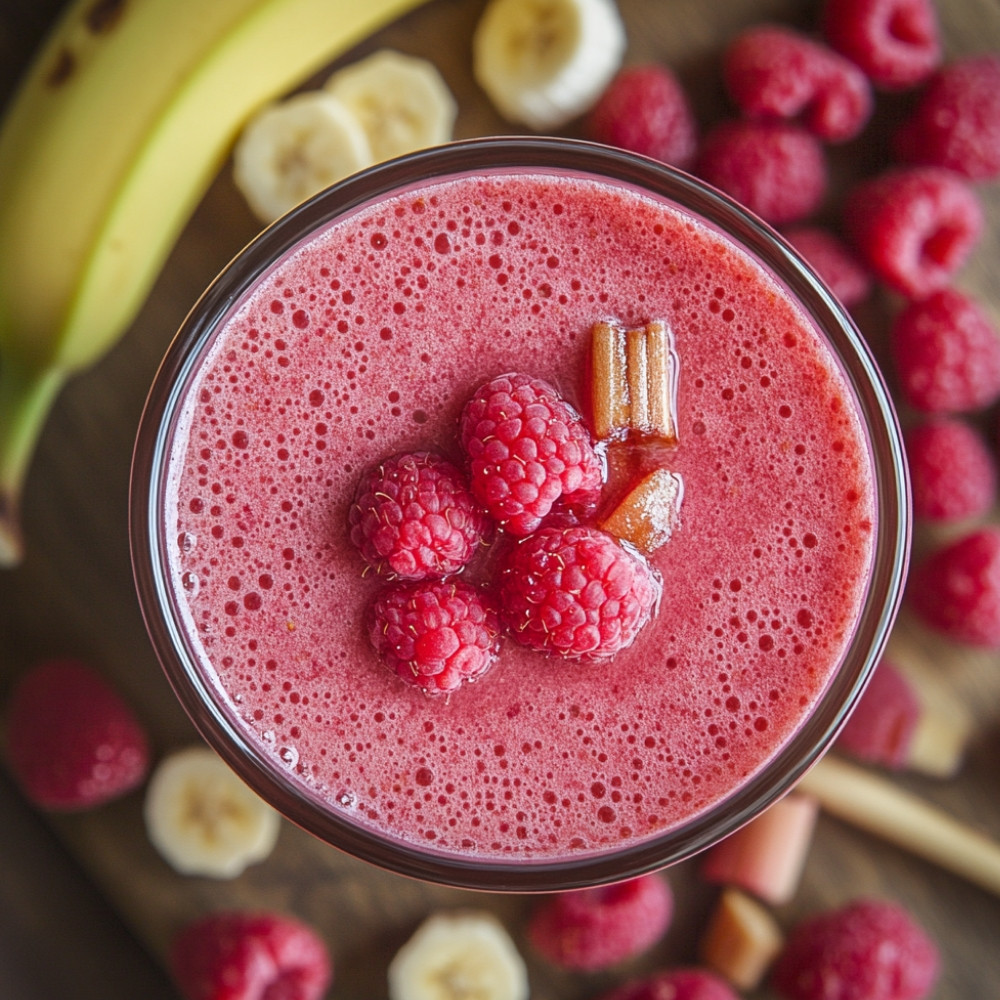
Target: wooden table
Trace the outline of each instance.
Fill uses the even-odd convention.
[[[145,633],[133,594],[126,533],[126,500],[132,437],[148,385],[172,333],[205,284],[258,229],[225,171],[219,177],[180,240],[137,322],[115,351],[65,389],[41,440],[24,499],[27,558],[18,569],[0,573],[0,696],[20,671],[41,657],[76,654],[98,664],[123,690],[150,729],[157,754],[191,742],[196,734],[168,690]],[[222,906],[286,908],[318,927],[336,956],[337,982],[331,995],[344,998],[385,996],[385,964],[425,914],[440,906],[489,907],[505,920],[529,957],[534,998],[593,997],[622,977],[562,975],[530,956],[522,931],[531,900],[434,888],[386,874],[340,854],[286,824],[273,857],[230,883],[182,877],[168,868],[145,839],[139,794],[86,814],[44,820],[54,836],[155,960],[162,960],[170,935],[187,919]],[[822,817],[797,898],[776,913],[785,926],[812,911],[867,894],[889,897],[907,905],[941,945],[944,964],[937,1000],[984,1000],[996,997],[1000,980],[1000,900],[936,867],[827,817]],[[815,22],[817,4],[790,0],[619,0],[630,34],[630,62],[658,58],[673,66],[687,86],[702,124],[729,113],[719,74],[720,47],[741,27],[767,17],[807,28]],[[1000,837],[997,763],[1000,758],[1000,663],[997,656],[958,649],[929,635],[904,614],[893,640],[912,649],[947,689],[974,712],[978,728],[963,771],[953,782],[900,776],[899,782],[994,837]],[[509,132],[472,81],[468,44],[483,0],[433,0],[346,55],[345,62],[385,44],[435,60],[459,100],[458,137]],[[6,897],[20,907],[26,934],[43,928],[65,904],[45,874],[34,839],[4,817]],[[699,881],[695,862],[669,872],[677,897],[676,921],[663,945],[626,970],[630,973],[694,959],[696,942],[716,892]],[[948,57],[1000,48],[1000,3],[994,0],[941,0],[940,11]],[[0,14],[0,51],[5,94],[60,3],[9,4]],[[1000,183],[980,187],[990,228],[959,282],[1000,310]],[[831,206],[851,177],[878,162],[879,142],[862,140],[831,151],[834,182]],[[857,312],[860,325],[880,354],[891,303],[879,297]],[[79,950],[50,943],[46,955],[53,964],[79,961]],[[878,115],[889,122],[905,108],[905,98],[881,98]],[[110,976],[94,996],[138,995]],[[10,889],[9,873],[18,870],[18,889]],[[918,550],[930,543],[921,533]]]

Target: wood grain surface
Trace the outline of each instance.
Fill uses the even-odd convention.
[[[259,229],[225,170],[191,220],[134,327],[110,354],[65,389],[49,421],[33,465],[24,500],[27,558],[16,570],[0,571],[0,704],[19,673],[41,657],[74,654],[98,665],[129,698],[148,727],[158,755],[196,740],[195,732],[170,693],[145,633],[133,592],[126,528],[127,490],[132,441],[146,392],[168,341],[205,284]],[[697,941],[717,892],[699,879],[696,861],[670,869],[678,910],[668,937],[652,953],[613,974],[577,975],[559,972],[532,955],[523,934],[532,899],[434,888],[373,869],[285,824],[272,857],[231,882],[182,877],[164,864],[144,836],[140,793],[81,815],[45,818],[54,835],[153,957],[162,962],[171,935],[187,920],[222,906],[285,909],[316,925],[331,948],[337,969],[332,998],[385,997],[385,966],[424,915],[441,907],[486,907],[503,918],[529,960],[533,996],[539,1000],[595,997],[626,976],[665,965],[695,961]],[[1000,995],[1000,898],[826,815],[820,820],[799,893],[775,913],[785,927],[808,913],[864,895],[893,898],[908,906],[942,947],[943,965],[936,1000],[986,1000]],[[812,29],[819,5],[805,0],[618,0],[630,34],[629,63],[660,59],[673,67],[687,87],[702,127],[732,112],[720,82],[721,48],[744,26],[766,18]],[[1000,656],[958,648],[927,633],[905,611],[892,641],[974,714],[977,729],[960,776],[947,782],[904,775],[893,780],[989,835],[1000,839]],[[343,57],[343,63],[385,45],[434,59],[460,103],[457,137],[509,133],[472,80],[469,42],[484,0],[432,0]],[[875,120],[861,139],[830,151],[833,182],[825,213],[832,220],[845,185],[884,162],[884,129],[905,111],[909,97],[882,95]],[[1000,49],[1000,0],[941,0],[939,7],[947,58]],[[60,3],[21,1],[0,6],[0,82],[5,96]],[[988,230],[958,283],[986,301],[1000,319],[1000,183],[978,187],[988,216]],[[48,879],[31,880],[31,865],[42,867],[36,851],[17,852],[15,839],[0,863],[0,871],[19,871],[18,901],[29,924],[62,902]],[[878,295],[856,313],[861,328],[880,357],[893,301]],[[915,542],[918,554],[936,541],[921,530]],[[131,995],[108,978],[105,997]],[[995,443],[995,414],[988,414],[984,425]]]

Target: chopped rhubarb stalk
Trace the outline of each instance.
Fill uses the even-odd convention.
[[[664,322],[656,321],[646,326],[646,346],[648,370],[647,386],[649,403],[649,427],[638,427],[633,422],[633,427],[662,439],[676,443],[677,435],[676,431],[675,408],[677,361],[673,346],[673,339]]]
[[[952,778],[960,771],[972,729],[971,718],[962,711],[948,711],[951,706],[935,702],[926,702],[924,711],[914,731],[909,748],[908,765],[912,770],[937,778]]]
[[[683,481],[681,476],[661,467],[646,475],[624,498],[600,524],[605,531],[629,542],[645,554],[650,554],[669,540],[679,521],[679,514],[683,496]]]
[[[627,329],[618,324],[603,321],[594,325],[592,332],[592,407],[595,436],[602,441],[632,434],[642,438],[650,438],[676,445],[676,390],[678,363],[671,333],[663,321],[654,321],[643,327]]]
[[[710,918],[700,943],[700,954],[703,962],[741,991],[752,991],[760,984],[783,945],[784,938],[776,919],[762,904],[735,888],[727,888],[722,893]]]
[[[818,810],[818,802],[809,795],[792,793],[772,805],[762,814],[711,849],[705,857],[702,873],[708,882],[737,886],[774,905],[786,903],[793,897],[798,885],[811,841]]]
[[[625,372],[626,368],[625,335],[623,328],[605,322],[598,322],[592,329],[592,406],[595,437],[602,440],[617,436],[628,429],[630,416],[629,392]]]
[[[859,767],[828,756],[817,763],[799,782],[797,789],[815,797],[827,812],[914,853],[1000,896],[1000,844],[884,778]]]

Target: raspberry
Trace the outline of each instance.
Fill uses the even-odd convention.
[[[672,72],[661,65],[644,65],[623,69],[617,74],[592,110],[585,124],[588,138],[650,157],[681,168],[689,167],[694,158],[697,143],[695,122],[684,90]]]
[[[795,120],[820,138],[832,142],[840,142],[855,137],[863,128],[873,111],[873,96],[869,80],[855,64],[826,46],[793,29],[778,25],[762,24],[743,31],[727,48],[723,57],[723,76],[729,95],[744,115],[753,118]]]
[[[910,746],[918,722],[922,713],[922,705],[912,685],[891,661],[883,659],[878,665],[853,713],[837,738],[836,747],[860,760],[885,766],[891,769],[901,769],[908,763]]]
[[[711,972],[696,968],[679,968],[661,971],[625,984],[604,995],[601,1000],[739,1000],[739,996],[728,983]]]
[[[351,539],[368,563],[379,573],[389,578],[412,580],[446,576],[463,568],[489,533],[491,524],[485,511],[474,498],[461,471],[442,457],[430,452],[398,453],[361,476],[348,516]]]
[[[912,406],[927,413],[952,414],[974,411],[989,406],[1000,397],[1000,333],[977,301],[956,289],[947,288],[937,292],[920,301],[910,303],[896,315],[890,331],[890,349],[902,396]]]
[[[609,886],[565,892],[548,898],[533,912],[528,928],[529,939],[537,951],[549,961],[564,968],[583,971],[595,971],[608,968],[646,951],[666,933],[673,914],[673,896],[669,884],[661,875],[651,874]]]
[[[937,947],[901,906],[887,901],[860,900],[838,909],[824,912],[801,922],[793,928],[772,972],[772,983],[780,995],[788,1000],[918,1000],[927,996],[937,977],[939,961]]]
[[[941,69],[932,77],[911,116],[902,124],[893,137],[893,151],[902,161],[951,169],[974,181],[992,180],[1000,176],[1000,55],[986,55],[957,61]]]
[[[265,997],[287,1000],[317,1000],[324,995],[332,979],[332,965],[325,944],[311,928],[290,917],[275,913],[249,913],[221,911],[196,920],[185,926],[174,940],[170,955],[171,973],[185,1000],[258,1000]]]
[[[139,786],[148,772],[149,751],[146,735],[136,716],[115,690],[90,666],[75,660],[51,660],[36,665],[21,678],[9,699],[7,723],[7,754],[11,769],[29,800],[41,808],[56,810],[79,810],[93,807],[121,796]]]
[[[856,184],[847,194],[844,204],[844,227],[866,264],[886,285],[910,298],[919,298],[948,285],[979,239],[983,226],[983,213],[978,198],[967,182],[950,171],[928,167],[892,168]]]
[[[912,607],[926,625],[956,642],[989,649],[1000,649],[1000,528],[989,526],[973,531],[934,551],[915,567],[908,582],[908,597]]]
[[[660,594],[660,582],[649,566],[637,553],[622,546],[614,537],[596,528],[581,525],[573,527],[545,527],[512,547],[502,564],[499,577],[501,619],[517,642],[536,650],[569,658],[599,659],[609,657],[628,647],[652,615]]]
[[[470,461],[472,493],[506,531],[522,537],[534,531],[560,498],[565,500],[579,491],[591,491],[602,485],[604,469],[581,417],[547,382],[524,374],[507,374],[496,378],[479,388],[465,405],[460,418],[460,441]]]
[[[728,120],[718,123],[704,137],[695,172],[707,182],[722,190],[765,221],[776,224],[792,223],[812,214],[822,201],[827,185],[827,171],[822,147],[816,138],[799,126],[791,123]]]
[[[865,300],[871,292],[871,275],[848,246],[830,231],[819,226],[800,225],[784,231],[784,236],[815,271],[846,309],[854,306]]]
[[[997,491],[997,473],[993,456],[980,434],[967,423],[957,418],[944,418],[910,428],[905,432],[904,437],[911,478],[914,517],[931,522],[954,522],[983,515],[994,505]]]
[[[941,61],[941,42],[936,14],[931,0],[827,0],[821,17],[823,34],[831,46],[860,67],[876,86],[889,90],[901,90],[912,86],[927,78]]]
[[[492,665],[499,651],[499,627],[496,612],[484,594],[470,585],[460,581],[422,581],[415,583],[389,585],[377,594],[368,611],[366,626],[370,642],[387,667],[403,680],[431,695],[452,693],[463,683],[476,680]]]

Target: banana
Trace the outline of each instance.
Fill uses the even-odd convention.
[[[325,89],[342,102],[358,117],[367,135],[376,161],[386,160],[405,153],[446,142],[451,138],[457,111],[456,101],[436,67],[429,61],[384,48],[334,73],[326,82]]]
[[[179,873],[226,879],[239,875],[248,865],[264,860],[273,849],[280,829],[280,816],[244,784],[216,754],[207,747],[195,746],[174,752],[161,760],[149,780],[144,801],[144,819],[149,839],[165,860]]]
[[[476,80],[506,120],[540,131],[558,128],[590,108],[622,63],[626,45],[625,25],[613,0],[491,0],[480,18],[473,35],[473,69]]]
[[[508,933],[495,917],[484,911],[461,910],[431,914],[400,949],[391,962],[388,970],[389,1000],[527,1000],[529,988],[526,966]]]
[[[369,164],[373,158],[368,139],[356,116],[333,95],[319,91],[310,91],[267,106],[247,124],[236,143],[233,154],[233,178],[254,213],[267,225],[323,188]]]
[[[14,565],[23,553],[18,509],[24,478],[48,412],[67,377],[93,363],[118,340],[134,319],[185,223],[220,168],[244,122],[263,105],[299,85],[364,36],[424,0],[150,0],[125,3],[73,0],[35,59],[0,123],[0,565]]]

